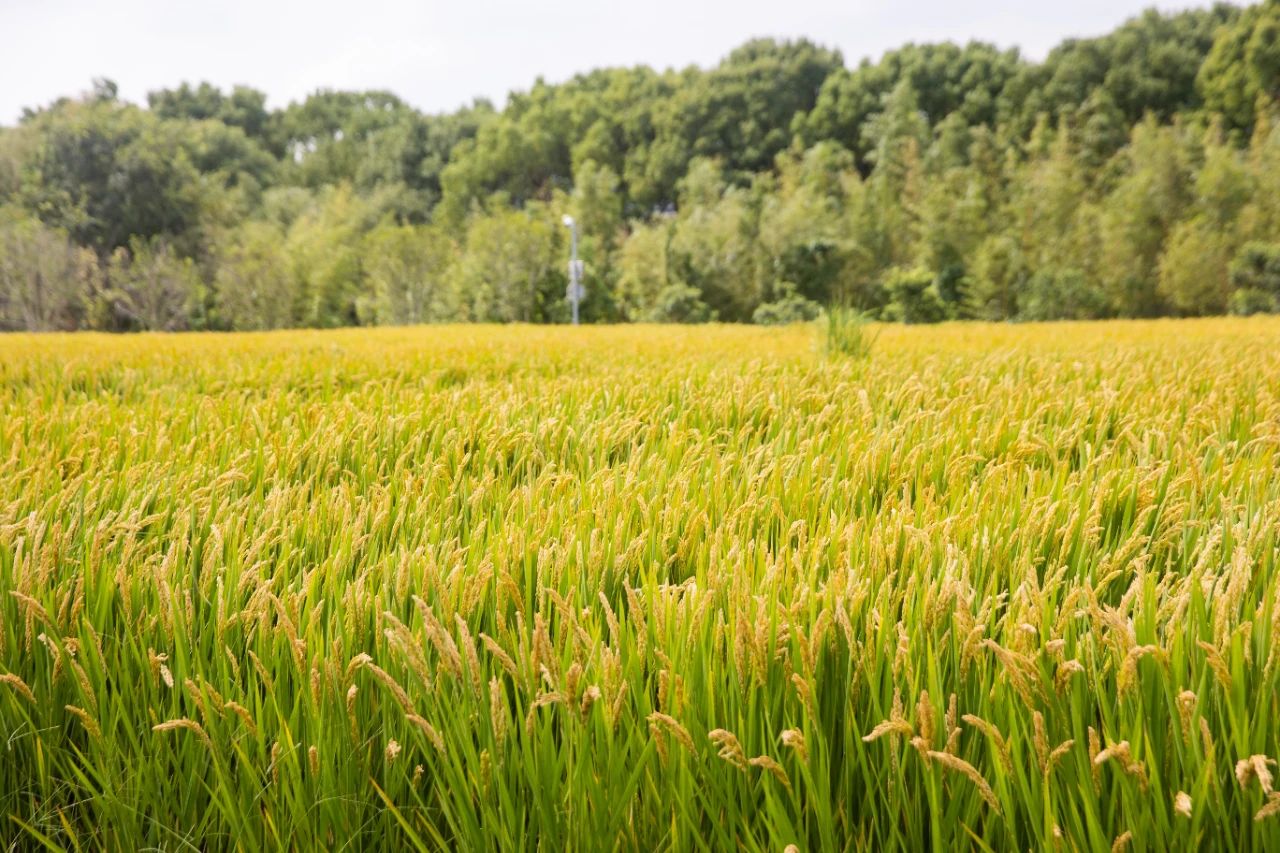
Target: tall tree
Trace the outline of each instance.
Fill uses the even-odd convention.
[[[229,127],[239,128],[247,137],[264,143],[268,141],[270,114],[265,105],[266,94],[246,86],[236,86],[226,95],[221,89],[207,82],[202,82],[196,86],[184,82],[177,88],[156,90],[148,93],[147,100],[151,111],[164,120],[214,120]]]
[[[85,321],[86,298],[99,289],[98,263],[94,254],[69,242],[64,233],[51,229],[15,208],[0,206],[0,330],[50,331],[75,329]]]
[[[400,325],[442,321],[454,318],[457,313],[458,294],[451,288],[450,275],[456,252],[452,243],[440,228],[426,226],[401,226],[385,223],[367,234],[364,241],[371,292],[366,310],[367,319],[375,323]]]
[[[905,46],[885,54],[877,63],[865,59],[855,70],[837,69],[824,82],[811,111],[795,120],[792,130],[807,144],[829,139],[851,149],[862,163],[875,146],[863,130],[870,119],[882,110],[887,95],[905,85],[916,93],[917,107],[928,122],[938,122],[952,113],[958,113],[967,125],[996,125],[999,98],[1011,79],[1022,69],[1023,63],[1016,51],[1001,51],[989,44],[972,42],[963,47],[948,43]]]
[[[1253,128],[1257,108],[1280,100],[1280,1],[1266,0],[1247,9],[1232,23],[1221,28],[1213,45],[1198,72],[1197,81],[1206,108],[1223,116],[1230,126],[1249,132]]]
[[[270,329],[287,327],[296,323],[295,310],[299,300],[298,282],[284,247],[284,232],[270,222],[248,222],[224,238],[214,283],[215,325],[235,329]]]
[[[49,225],[65,229],[78,243],[89,246],[104,257],[135,239],[168,238],[184,252],[194,252],[199,244],[205,189],[184,145],[183,127],[163,123],[143,110],[110,100],[70,101],[35,115],[26,128],[36,137],[24,169],[22,200]]]

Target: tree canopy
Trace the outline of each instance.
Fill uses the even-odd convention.
[[[584,321],[779,322],[802,319],[837,301],[887,320],[923,322],[960,318],[1017,320],[1272,311],[1280,308],[1274,263],[1280,252],[1280,1],[1242,8],[1225,4],[1170,14],[1149,10],[1102,37],[1063,41],[1040,63],[984,42],[909,44],[848,66],[839,52],[809,40],[753,39],[707,69],[606,68],[512,93],[501,109],[483,100],[448,114],[426,115],[389,91],[321,91],[274,110],[261,90],[190,82],[149,93],[146,107],[123,102],[111,80],[27,113],[15,127],[0,128],[0,328],[209,329],[451,321],[558,322],[566,318],[567,213],[577,220],[587,289]]]

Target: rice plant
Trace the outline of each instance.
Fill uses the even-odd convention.
[[[1280,849],[1280,572],[1280,319],[1255,318],[1037,326],[963,324],[885,329],[872,372],[853,360],[814,357],[811,328],[700,328],[426,328],[213,336],[21,336],[0,338],[0,836],[4,849],[865,849]]]
[[[826,309],[821,320],[824,349],[829,357],[843,357],[857,359],[866,359],[871,353],[876,337],[870,330],[870,322],[864,314],[851,307],[837,304],[833,304]]]

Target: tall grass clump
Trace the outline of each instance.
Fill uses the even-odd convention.
[[[861,360],[869,357],[877,336],[870,330],[870,322],[866,315],[849,306],[834,304],[827,308],[820,320],[822,333],[823,349],[828,357],[857,359]]]
[[[815,364],[812,327],[652,328],[446,327],[232,335],[0,337],[0,849],[101,850],[499,849],[598,850],[1276,850],[1280,837],[1280,318],[886,328],[873,372]]]

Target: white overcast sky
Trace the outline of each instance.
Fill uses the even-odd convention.
[[[13,124],[23,109],[87,90],[93,77],[115,79],[126,99],[144,103],[148,90],[206,79],[225,88],[243,82],[267,92],[269,106],[282,106],[319,88],[386,88],[426,111],[451,110],[481,95],[501,104],[507,91],[528,88],[539,75],[556,82],[593,67],[646,63],[658,68],[713,64],[735,46],[753,36],[807,37],[841,50],[848,65],[908,42],[981,39],[1040,58],[1063,37],[1102,34],[1144,8],[1179,9],[1205,3],[1140,0],[916,0],[632,0],[622,3],[603,0],[247,0],[0,0],[0,123]]]

